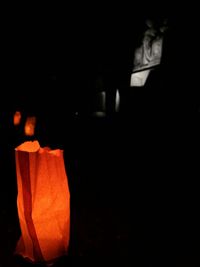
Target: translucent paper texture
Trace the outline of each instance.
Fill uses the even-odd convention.
[[[28,141],[15,148],[15,154],[18,192],[17,201],[18,213],[21,231],[21,235],[16,248],[16,254],[19,254],[33,262],[49,262],[53,261],[59,257],[68,253],[70,234],[70,194],[68,184],[68,182],[63,155],[63,150],[58,149],[54,150],[50,150],[49,148],[41,148],[38,141]]]

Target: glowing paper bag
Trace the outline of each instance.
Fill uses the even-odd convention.
[[[18,192],[17,201],[18,213],[21,231],[21,236],[16,248],[16,254],[19,254],[33,262],[50,262],[59,257],[67,254],[68,250],[70,234],[70,194],[68,184],[67,175],[65,169],[63,154],[63,150],[58,149],[54,150],[50,150],[49,148],[41,148],[38,141],[26,141],[15,149],[15,154]]]

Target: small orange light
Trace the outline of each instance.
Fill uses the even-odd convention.
[[[13,124],[16,126],[20,124],[21,120],[21,118],[22,116],[20,111],[16,111],[13,116]]]
[[[35,134],[36,118],[35,116],[30,116],[32,117],[27,117],[25,124],[24,131],[25,135],[28,136],[33,136]]]

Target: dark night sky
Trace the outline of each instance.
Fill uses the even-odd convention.
[[[133,3],[129,5],[121,5],[109,6],[105,4],[95,2],[92,6],[88,4],[75,4],[72,6],[57,9],[53,6],[38,8],[35,13],[33,8],[29,8],[25,11],[15,12],[15,14],[10,13],[3,21],[2,48],[2,78],[1,105],[5,104],[5,98],[8,107],[10,102],[10,94],[14,95],[12,103],[18,94],[23,98],[30,98],[34,91],[38,96],[44,94],[45,90],[49,88],[51,82],[55,85],[58,91],[64,90],[69,95],[73,94],[74,90],[82,91],[83,83],[85,88],[92,78],[102,71],[108,71],[117,64],[122,66],[129,55],[133,44],[136,40],[140,32],[143,22],[146,17],[160,17],[165,16],[170,18],[172,27],[170,44],[168,47],[169,63],[174,74],[176,66],[177,68],[177,73],[181,74],[183,70],[183,66],[188,64],[183,53],[188,42],[184,32],[190,25],[185,17],[176,11],[162,6],[155,8],[153,6],[144,8],[142,4]],[[185,19],[183,23],[181,17]],[[56,81],[52,81],[56,77]]]

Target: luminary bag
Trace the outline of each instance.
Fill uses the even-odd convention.
[[[27,141],[15,148],[15,155],[18,193],[17,198],[17,204],[19,220],[21,231],[21,236],[17,244],[15,253],[19,254],[33,262],[51,262],[60,257],[61,256],[68,254],[69,241],[70,237],[70,195],[64,161],[63,154],[63,150],[58,149],[52,150],[48,148],[41,148],[38,141]]]

